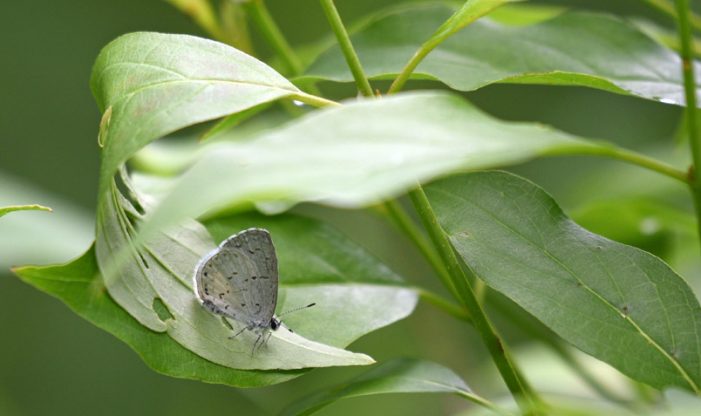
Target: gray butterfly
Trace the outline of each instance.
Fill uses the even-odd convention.
[[[255,332],[258,336],[254,344],[252,352],[259,346],[264,345],[273,331],[281,327],[281,322],[274,314],[277,302],[278,278],[277,257],[269,232],[259,228],[249,228],[226,239],[214,250],[202,258],[196,268],[194,278],[195,294],[202,305],[210,311],[236,320],[243,323],[244,327],[231,337],[232,339],[247,329]]]

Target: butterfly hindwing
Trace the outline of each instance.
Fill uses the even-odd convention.
[[[270,235],[266,230],[253,228],[241,232],[227,239],[215,250],[209,254],[199,263],[195,273],[196,293],[202,304],[213,312],[235,319],[253,327],[268,327],[276,308],[278,283],[277,260]]]

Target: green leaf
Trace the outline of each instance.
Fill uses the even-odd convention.
[[[576,347],[610,364],[629,376],[658,388],[676,386],[698,392],[701,381],[701,307],[687,283],[659,259],[641,250],[608,240],[585,230],[567,218],[552,198],[534,184],[510,174],[499,172],[484,172],[454,177],[429,186],[427,193],[441,224],[455,248],[471,269],[491,287],[510,298]]]
[[[371,204],[396,195],[415,186],[416,181],[424,181],[462,169],[473,169],[509,164],[544,155],[597,152],[607,149],[607,145],[588,142],[540,125],[502,122],[487,116],[459,97],[447,93],[422,92],[396,95],[378,100],[352,101],[345,106],[320,110],[282,127],[245,142],[222,143],[205,154],[174,186],[152,213],[142,231],[145,235],[181,218],[197,217],[209,210],[249,203],[269,201],[295,203],[301,201],[314,201],[332,205],[356,207]]]
[[[451,370],[438,364],[422,360],[405,358],[390,361],[382,364],[342,385],[335,386],[309,396],[295,403],[282,412],[283,415],[309,415],[341,399],[383,394],[400,393],[449,393],[456,394],[482,405],[489,406],[488,402],[474,393],[470,389],[460,377]]]
[[[252,214],[214,220],[207,225],[218,240],[250,226],[265,227],[271,231],[279,254],[280,288],[278,311],[283,311],[315,301],[317,306],[285,317],[285,324],[301,336],[338,347],[344,347],[361,336],[408,316],[417,304],[417,293],[406,286],[396,274],[336,231],[318,221],[288,215],[272,217]],[[267,371],[234,369],[214,363],[187,349],[165,332],[155,332],[142,325],[117,304],[108,293],[98,270],[94,249],[66,266],[25,267],[14,270],[22,279],[40,289],[61,299],[79,315],[126,342],[155,370],[168,375],[244,387],[274,384],[301,375],[303,371],[283,370]],[[286,361],[283,366],[298,365],[305,355],[295,354],[277,358],[279,338],[272,339],[253,357],[249,356],[253,340],[226,339],[233,333],[230,327],[195,303],[192,289],[184,291],[177,286],[186,287],[171,276],[169,289],[174,293],[165,293],[153,306],[170,326],[179,315],[166,303],[185,298],[185,291],[201,326],[208,336],[222,336],[226,342],[243,350],[248,360],[263,360],[258,355]],[[146,253],[152,267],[164,267],[158,261],[176,266],[170,273],[185,265],[172,260],[184,254],[178,247],[170,245],[167,251],[157,251],[158,245],[151,243]],[[294,335],[282,330],[276,332],[285,340]],[[210,327],[215,320],[225,331]],[[208,345],[204,335],[199,341]]]
[[[613,16],[583,12],[567,12],[550,20],[533,25],[514,27],[483,19],[474,23],[442,43],[417,67],[412,77],[441,81],[456,90],[471,91],[496,82],[583,86],[680,105],[684,105],[683,83],[681,77],[681,62],[676,54],[653,41],[628,22]],[[377,79],[390,79],[395,77],[413,54],[453,12],[451,8],[441,5],[423,5],[407,11],[395,13],[376,20],[351,37],[367,75]],[[333,47],[319,57],[308,70],[305,79],[325,80],[347,82],[353,80],[337,47]]]
[[[104,113],[100,131],[100,143],[104,146],[100,178],[100,195],[107,192],[110,180],[121,164],[147,143],[184,127],[245,110],[279,98],[303,93],[278,73],[258,60],[224,44],[191,36],[141,32],[121,36],[106,46],[99,55],[92,72],[91,87],[99,107]]]
[[[105,206],[106,212],[99,217],[97,255],[107,288],[115,300],[143,324],[156,331],[165,331],[182,345],[201,356],[219,364],[238,369],[296,369],[300,368],[368,364],[373,362],[369,357],[326,345],[329,341],[343,347],[364,334],[408,315],[416,304],[416,293],[402,286],[397,277],[379,263],[363,259],[366,254],[352,245],[343,244],[343,239],[329,230],[316,230],[315,224],[296,219],[285,226],[272,229],[274,242],[284,238],[287,231],[295,246],[283,246],[281,252],[294,253],[293,260],[304,259],[298,267],[305,272],[304,286],[286,287],[281,277],[280,298],[295,301],[292,305],[296,307],[316,301],[316,314],[310,313],[312,327],[318,331],[304,332],[274,331],[268,346],[251,355],[251,348],[258,334],[246,330],[233,341],[228,338],[242,327],[243,323],[212,314],[197,303],[192,286],[192,275],[197,263],[213,246],[208,234],[192,220],[157,236],[146,242],[144,249],[135,249],[132,240],[135,228],[142,217],[113,186],[114,204]],[[326,283],[336,269],[329,265],[341,261],[341,270],[352,270],[350,263],[362,264],[364,269],[356,269],[359,280],[341,285]],[[250,226],[261,227],[268,221],[262,218],[247,227],[227,227],[226,237]],[[129,256],[118,271],[111,268],[125,249]],[[329,316],[336,316],[335,330],[328,331]],[[150,204],[146,198],[139,197],[139,204],[147,209]],[[322,268],[317,274],[313,273],[312,263],[318,263]],[[319,343],[301,336],[310,333]],[[313,255],[302,255],[299,250],[309,250]],[[283,308],[286,301],[278,301],[278,308]],[[341,259],[332,258],[342,252]],[[295,228],[298,221],[303,228]],[[334,239],[341,244],[331,244]]]
[[[56,297],[65,303],[77,314],[98,327],[112,334],[135,350],[148,365],[157,372],[170,376],[224,384],[240,387],[252,387],[268,385],[282,382],[300,375],[302,371],[249,371],[236,370],[212,363],[181,346],[165,333],[154,332],[143,326],[111,299],[101,280],[93,249],[91,249],[81,257],[68,264],[42,267],[28,266],[14,269],[15,273],[25,282],[48,294]]]
[[[28,205],[13,205],[0,207],[0,217],[1,217],[11,212],[17,211],[30,210],[52,211],[52,209],[48,207],[36,204],[32,204]]]

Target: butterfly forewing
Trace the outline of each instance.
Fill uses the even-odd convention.
[[[218,248],[203,259],[197,267],[195,278],[197,295],[203,305],[212,311],[238,320],[249,326],[268,327],[276,307],[278,283],[277,260],[270,235],[266,230],[253,228],[243,231],[225,240]]]

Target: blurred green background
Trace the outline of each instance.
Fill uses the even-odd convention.
[[[282,385],[256,390],[242,390],[165,377],[153,372],[125,345],[73,314],[66,306],[15,279],[7,268],[14,264],[62,262],[80,254],[91,243],[99,157],[96,139],[99,115],[87,86],[92,64],[102,46],[123,33],[142,30],[203,35],[189,19],[162,0],[29,0],[3,2],[0,6],[0,37],[2,97],[0,101],[0,205],[15,203],[42,203],[53,207],[55,212],[19,212],[0,219],[0,415],[125,414],[253,414],[274,412],[296,398],[357,373],[358,369],[324,369]],[[483,109],[503,119],[541,121],[576,134],[609,140],[672,160],[684,159],[675,135],[682,113],[677,107],[577,88],[496,85],[465,95]],[[411,318],[361,339],[349,349],[370,353],[377,361],[401,355],[425,357],[452,367],[479,393],[493,394],[503,388],[484,365],[484,352],[474,333],[461,324],[423,305]],[[579,210],[587,200],[608,200],[613,193],[647,191],[659,184],[661,198],[676,201],[683,210],[688,208],[687,196],[677,185],[615,162],[577,158],[533,162],[513,169],[546,187],[570,213]],[[365,212],[341,212],[308,207],[306,211],[327,218],[412,281],[431,281],[430,273],[413,248],[382,222]],[[425,414],[428,410],[448,415],[465,408],[465,401],[445,396],[383,396],[340,402],[321,414],[356,414],[370,411],[387,415]],[[312,41],[329,31],[317,0],[269,0],[269,8],[294,46]],[[638,0],[575,0],[543,2],[652,18],[670,24]],[[338,0],[338,7],[347,23],[396,0]],[[663,255],[668,239],[658,234],[645,241],[633,241]],[[324,91],[336,96],[351,89],[324,85]],[[440,88],[437,83],[414,86]],[[511,334],[507,321],[500,325]],[[681,266],[696,270],[696,264]]]

